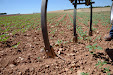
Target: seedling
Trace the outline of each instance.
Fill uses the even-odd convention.
[[[108,68],[104,68],[104,72],[106,73],[110,72],[109,66]]]
[[[89,73],[86,73],[82,72],[81,75],[89,75]]]
[[[62,40],[57,40],[56,45],[59,45],[60,46],[62,42]]]
[[[104,61],[103,62],[99,61],[98,62],[96,65],[96,66],[100,66],[98,67],[102,69],[104,67],[102,66],[108,63]],[[108,70],[107,68],[106,71]]]
[[[91,41],[91,37],[89,36],[87,37],[86,38],[87,42],[90,43]]]
[[[16,45],[12,46],[13,48],[17,48],[20,43],[19,41]]]
[[[6,35],[9,35],[7,34],[2,34],[4,35],[0,35],[0,42],[4,42],[8,40],[7,39],[10,37]]]
[[[95,44],[86,46],[86,48],[89,48],[90,53],[93,54],[94,54],[95,50],[98,49],[98,50],[102,50],[102,47],[98,46],[97,47],[97,43]]]
[[[73,71],[73,68],[70,68],[71,71]]]
[[[107,75],[112,75],[109,73],[107,73]]]
[[[81,36],[83,39],[84,40],[86,40],[86,35],[87,37],[86,33],[88,32],[83,32],[82,31]]]
[[[41,57],[37,57],[37,59],[41,59]]]
[[[96,36],[96,40],[95,38],[94,41],[97,41],[97,39],[100,40],[101,39],[101,35],[100,34],[97,38]]]
[[[55,30],[56,32],[55,28],[54,30],[49,33],[51,34],[55,34]]]
[[[64,44],[68,43],[68,41],[64,41]]]
[[[61,31],[58,33],[62,34],[65,32]]]
[[[41,30],[41,28],[37,28],[37,30]]]

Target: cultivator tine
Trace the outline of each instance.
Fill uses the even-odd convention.
[[[77,0],[75,0],[74,9],[74,17],[73,21],[74,31],[74,35],[73,42],[77,42],[78,39],[77,39],[76,26],[76,17],[77,11],[76,13],[77,5]]]
[[[54,53],[55,54],[53,49],[50,45],[48,36],[47,23],[47,17],[46,19],[47,15],[47,4],[48,0],[42,0],[41,13],[41,25],[43,37],[44,42],[45,46],[45,51],[48,57],[54,57]]]
[[[89,36],[92,36],[92,3],[89,5],[91,5],[90,10],[91,8],[90,13],[90,25]]]

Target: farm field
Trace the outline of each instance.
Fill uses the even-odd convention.
[[[113,75],[113,63],[106,52],[104,51],[109,51],[113,50],[113,41],[109,41],[109,42],[104,41],[105,34],[109,34],[110,29],[112,25],[110,23],[110,12],[108,11],[103,11],[101,12],[94,12],[93,15],[93,36],[88,36],[90,21],[90,13],[88,12],[78,12],[77,15],[77,25],[78,43],[73,43],[73,12],[50,13],[47,14],[47,19],[49,38],[50,42],[54,49],[56,53],[65,59],[65,61],[57,57],[53,58],[47,58],[45,53],[44,50],[44,45],[42,36],[40,18],[40,14],[21,15],[9,16],[1,16],[0,19],[0,75],[61,75],[109,75]],[[111,51],[110,54],[113,54]]]

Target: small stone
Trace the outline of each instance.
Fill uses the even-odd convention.
[[[30,68],[30,71],[34,71],[34,68]]]
[[[74,56],[76,54],[73,53],[71,53],[66,55],[70,56]]]
[[[97,34],[99,34],[99,31],[97,31]]]
[[[59,56],[61,53],[59,50],[58,52]]]
[[[41,49],[40,52],[42,53],[46,50],[43,49]]]
[[[49,68],[49,65],[45,65],[46,68]]]
[[[71,64],[71,67],[75,67],[76,66],[73,62],[73,64]]]
[[[22,72],[18,72],[18,75],[22,75]]]
[[[56,42],[55,46],[59,46],[58,42],[57,44]]]
[[[53,28],[55,26],[50,26]]]
[[[37,37],[34,37],[34,39],[37,39]]]
[[[21,60],[24,60],[24,58],[21,58]]]
[[[16,66],[14,64],[10,64],[10,65],[8,66],[12,68]]]
[[[60,48],[59,47],[59,51],[62,51],[64,49]]]
[[[24,58],[20,57],[19,58],[20,60],[24,60]]]
[[[11,33],[7,34],[10,35],[14,35]]]
[[[65,71],[68,71],[70,69],[66,68],[65,67]]]
[[[19,57],[20,59],[22,58],[20,57]]]

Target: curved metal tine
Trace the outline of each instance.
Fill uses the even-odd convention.
[[[51,58],[52,54],[51,49],[50,50],[50,45],[48,37],[47,23],[47,4],[48,0],[42,0],[41,11],[41,25],[43,37],[44,42],[45,46],[45,50],[48,57],[50,56]]]
[[[77,42],[77,38],[76,27],[76,18],[77,10],[76,12],[77,6],[77,0],[75,0],[74,9],[74,17],[73,21],[74,31],[74,36],[73,41],[76,42]]]
[[[111,12],[111,24],[113,24],[113,3],[112,1]]]
[[[91,6],[90,9],[91,9],[90,14],[90,28],[89,35],[92,36],[92,3],[89,5]]]

